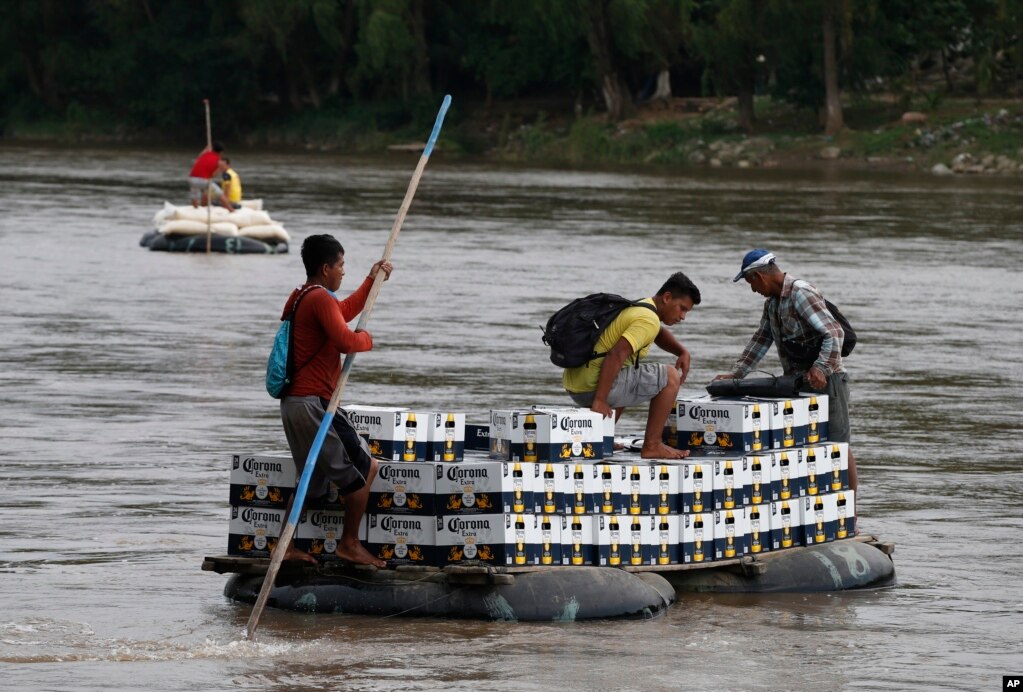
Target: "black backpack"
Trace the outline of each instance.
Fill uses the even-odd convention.
[[[575,300],[560,309],[550,317],[543,331],[542,341],[551,348],[550,361],[561,368],[572,368],[581,366],[596,358],[603,357],[606,353],[595,353],[595,346],[602,333],[621,311],[629,307],[640,306],[648,308],[656,313],[656,308],[649,303],[629,300],[617,294],[595,293]]]
[[[818,358],[824,337],[817,335],[807,342],[799,342],[792,340],[779,340],[778,345],[790,361],[800,369],[809,369]],[[841,326],[844,332],[843,346],[840,353],[843,358],[851,354],[857,343],[857,334],[847,319],[836,306],[825,298],[825,304],[828,310]]]

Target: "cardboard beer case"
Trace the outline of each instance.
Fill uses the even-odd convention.
[[[681,522],[680,515],[655,515],[644,518],[649,522],[651,535],[653,540],[648,558],[651,565],[665,565],[680,564],[682,559],[681,532],[680,528]]]
[[[675,416],[677,431],[677,448],[689,450],[694,453],[714,451],[740,455],[755,450],[755,444],[762,448],[770,444],[762,438],[763,430],[755,425],[762,426],[764,421],[762,417],[754,418],[754,409],[760,415],[761,403],[751,400],[704,396],[680,398],[675,402]]]
[[[476,460],[471,457],[462,463],[437,464],[436,493],[436,514],[490,514],[533,511],[534,493],[539,466],[533,463],[486,460]]]
[[[595,471],[596,463],[577,461],[556,465],[561,472],[562,504],[558,512],[568,515],[582,515],[599,513],[598,498],[602,496],[602,484]]]
[[[771,517],[770,512],[770,503],[747,506],[746,510],[748,521],[748,532],[750,553],[754,555],[769,552],[772,548],[770,526]]]
[[[483,424],[478,424],[466,423],[465,428],[465,449],[475,451],[490,452],[490,446],[489,423]]]
[[[466,429],[465,414],[445,411],[433,411],[425,413],[427,420],[427,441],[426,460],[449,462],[458,462],[464,459],[466,444]]]
[[[411,514],[435,516],[437,512],[436,500],[438,476],[443,472],[443,464],[431,462],[418,463],[396,462],[378,462],[378,472],[370,488],[367,511],[378,513]]]
[[[778,498],[778,455],[771,451],[753,452],[745,456],[749,469],[750,478],[748,491],[750,505],[765,505]]]
[[[357,432],[366,439],[372,455],[380,459],[392,461],[423,461],[427,460],[429,413],[411,411],[403,407],[388,407],[357,405],[343,405],[342,410]]]
[[[713,509],[732,509],[750,504],[751,476],[748,460],[743,456],[731,456],[722,458],[713,458]]]
[[[814,545],[854,536],[856,524],[854,490],[842,490],[814,496],[807,496],[801,499],[803,511],[804,545]]]
[[[321,561],[333,561],[338,559],[335,553],[337,546],[340,541],[345,522],[345,512],[337,510],[307,509],[302,513],[302,517],[296,528],[294,543],[295,547],[306,552]],[[361,541],[366,539],[366,518],[365,514],[359,524],[358,537]]]
[[[714,559],[714,516],[708,507],[708,511],[681,515],[680,519],[682,562],[686,564],[709,562]]]
[[[779,449],[787,449],[807,445],[809,422],[809,404],[811,400],[807,397],[797,396],[789,398],[761,397],[749,397],[744,400],[755,402],[760,402],[770,408],[772,448]]]
[[[287,512],[284,508],[252,507],[231,507],[227,555],[251,557],[270,557],[287,517]]]
[[[572,409],[564,411],[541,412],[530,409],[491,410],[490,429],[490,457],[510,461],[544,462],[586,460],[598,460],[604,457],[604,418],[601,414],[584,409]]]
[[[365,546],[372,554],[388,562],[390,566],[405,564],[430,565],[435,564],[436,553],[434,548],[437,535],[437,518],[433,516],[392,514],[388,513],[368,513]]]
[[[776,450],[778,474],[777,478],[778,500],[787,500],[802,497],[807,494],[807,473],[805,456],[802,448]]]
[[[585,515],[565,515],[561,518],[561,564],[574,566],[597,565],[598,553],[595,536],[595,522],[597,517]]]
[[[803,545],[804,537],[802,504],[799,498],[794,498],[789,500],[780,500],[770,503],[770,550],[778,550]]]
[[[603,443],[602,456],[607,459],[614,455],[615,420],[613,416],[603,417]],[[534,404],[531,408],[535,411],[543,413],[558,413],[571,415],[577,412],[590,413],[590,410],[578,407],[568,407],[563,405],[553,404]]]
[[[516,513],[497,513],[472,515],[444,515],[437,518],[436,557],[440,566],[473,561],[506,566],[540,565],[541,549],[541,530],[540,517],[534,514]]]
[[[681,475],[679,481],[680,511],[685,514],[705,512],[713,509],[714,497],[714,468],[712,460],[691,458],[680,462],[674,462],[681,470]]]
[[[829,441],[829,398],[827,394],[809,393],[804,393],[799,396],[807,400],[808,417],[807,438],[806,444],[813,445]]]
[[[714,511],[714,540],[715,560],[739,558],[749,553],[748,518],[745,507],[738,507],[734,509],[722,509]]]

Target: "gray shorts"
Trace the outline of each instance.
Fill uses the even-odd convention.
[[[211,183],[208,179],[197,177],[189,177],[190,193],[190,200],[197,203],[200,202],[207,189],[208,182],[211,195],[218,197],[223,196],[223,191],[215,181]]]
[[[843,442],[850,442],[849,401],[848,373],[834,373],[828,377],[827,385],[825,391],[828,396],[829,413],[828,428],[828,437],[830,441]]]
[[[336,485],[340,495],[345,496],[364,487],[370,472],[372,460],[367,444],[356,432],[342,411],[338,409],[322,445],[310,483],[307,495],[310,499],[328,495],[330,481]],[[295,397],[287,396],[281,400],[280,409],[285,432],[297,471],[301,474],[315,437],[325,414],[325,405],[318,396]]]
[[[613,409],[642,405],[649,402],[653,398],[668,384],[668,365],[653,363],[642,363],[637,367],[629,365],[621,369],[614,381],[608,396],[608,405]],[[568,393],[577,405],[588,408],[592,405],[595,392]]]

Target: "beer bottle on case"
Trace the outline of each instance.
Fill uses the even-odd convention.
[[[753,438],[751,446],[752,451],[760,451],[763,447],[761,410],[759,404],[753,404],[752,416]]]
[[[669,493],[670,484],[669,483],[669,471],[667,465],[661,465],[659,476],[659,489],[658,514],[665,515],[669,514],[670,510]]]
[[[817,478],[817,469],[815,449],[811,446],[807,451],[807,463],[808,483],[807,491],[809,496],[815,496],[819,493]]]
[[[658,527],[659,535],[659,543],[658,564],[665,565],[670,564],[669,543],[669,525],[666,517],[661,517]]]
[[[547,514],[555,513],[557,510],[555,499],[555,483],[554,472],[552,464],[548,463],[543,473],[544,495],[543,512]]]
[[[736,553],[735,538],[735,520],[733,512],[727,511],[725,518],[726,544],[724,552],[724,557],[734,557]]]
[[[846,525],[847,511],[847,501],[844,493],[839,492],[836,499],[837,507],[838,523],[836,537],[840,539],[848,536],[848,530]]]
[[[640,474],[638,466],[632,466],[629,478],[630,480],[630,496],[629,513],[633,515],[641,514],[640,491]]]
[[[442,457],[442,461],[453,462],[455,459],[455,414],[449,413],[445,422],[444,437],[444,445]]]
[[[703,496],[703,473],[701,465],[695,465],[693,472],[693,484],[694,492],[693,503],[692,512],[702,512],[704,507]]]
[[[749,516],[750,520],[750,548],[752,553],[760,553],[763,548],[760,536],[760,514],[759,507],[753,506],[750,510]]]
[[[576,464],[573,476],[574,486],[574,492],[573,513],[579,515],[586,514],[586,503],[584,489],[585,485],[583,469],[581,464]]]
[[[527,414],[523,426],[524,449],[523,460],[527,462],[535,462],[538,460],[537,439],[537,425],[534,414]]]
[[[762,465],[759,456],[753,457],[751,465],[752,481],[751,503],[755,505],[763,503],[763,492],[761,487],[762,477]]]
[[[541,559],[541,563],[545,565],[549,565],[553,564],[552,540],[552,529],[551,520],[549,515],[543,515],[541,525],[541,540],[542,544]]]
[[[785,400],[783,410],[783,423],[784,427],[783,440],[783,447],[792,447],[794,444],[794,413],[791,400]]]
[[[516,462],[513,467],[512,475],[513,487],[513,501],[512,512],[525,512],[523,486],[523,473],[520,462]]]
[[[618,566],[621,564],[620,529],[617,515],[610,515],[609,520],[610,546],[608,563],[612,566]]]
[[[831,456],[832,468],[832,477],[831,486],[832,490],[839,490],[842,488],[841,471],[841,450],[838,444],[832,446]]]
[[[582,532],[582,525],[579,517],[573,517],[571,525],[572,539],[571,565],[582,565],[584,561],[583,559],[582,544],[583,539]]]
[[[515,520],[515,535],[516,545],[514,559],[514,564],[519,565],[526,564],[525,539],[525,525],[523,515],[518,514]]]
[[[820,437],[818,428],[819,416],[819,405],[816,397],[811,397],[808,408],[809,412],[808,444],[818,443]]]
[[[630,529],[631,551],[630,564],[635,565],[641,565],[643,562],[642,537],[642,527],[639,517],[633,516]]]
[[[705,558],[705,553],[703,545],[703,539],[704,523],[702,514],[696,514],[693,521],[694,535],[694,545],[693,562],[702,562]]]
[[[604,464],[601,469],[602,494],[601,513],[609,514],[614,511],[612,488],[612,474],[610,465]]]
[[[725,493],[723,501],[723,507],[727,509],[734,508],[735,504],[734,489],[734,470],[731,461],[725,460],[723,473],[725,488]]]
[[[408,413],[405,426],[405,442],[402,459],[405,461],[416,461],[416,435],[417,425],[416,418],[414,413]]]
[[[791,510],[788,502],[782,502],[780,511],[782,522],[782,528],[781,547],[791,547],[793,544],[791,521]]]
[[[779,467],[781,478],[780,498],[786,500],[790,498],[792,493],[790,474],[791,472],[788,454],[783,452],[780,456]]]
[[[813,507],[815,515],[815,529],[814,542],[819,543],[824,542],[826,538],[824,528],[824,511],[822,498],[819,495],[815,500]]]

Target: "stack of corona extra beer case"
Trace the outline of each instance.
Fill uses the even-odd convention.
[[[850,537],[855,534],[854,492],[848,487],[848,444],[828,442],[828,396],[808,394],[789,399],[700,397],[678,399],[665,434],[668,444],[691,452],[690,463],[704,462],[712,474],[715,560]]]
[[[228,554],[252,557],[269,557],[274,548],[287,519],[287,506],[296,486],[296,468],[290,454],[265,453],[232,456],[229,499],[231,514],[229,532]],[[329,495],[307,503],[295,531],[295,546],[321,559],[332,560],[344,520],[343,501],[332,484]],[[365,525],[360,530],[360,537],[365,538]]]

